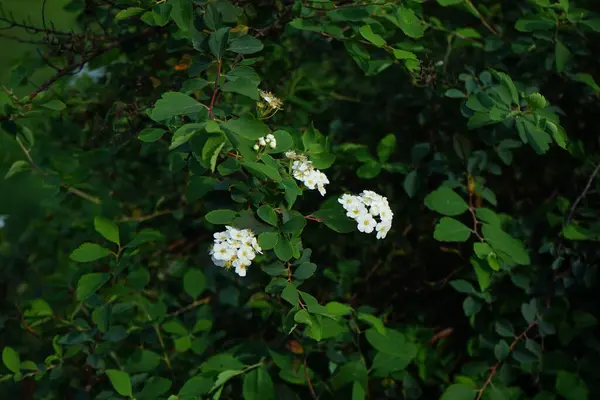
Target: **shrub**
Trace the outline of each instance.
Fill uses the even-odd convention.
[[[375,1],[121,0],[103,2],[72,0],[66,8],[77,15],[77,28],[59,32],[45,17],[41,26],[0,13],[1,27],[29,30],[39,53],[19,58],[0,97],[2,184],[0,243],[0,272],[2,276],[2,389],[7,398],[34,399],[328,399],[592,399],[600,396],[596,367],[600,358],[597,299],[600,227],[598,220],[599,162],[595,115],[600,89],[593,76],[598,67],[600,16],[592,11],[595,1],[429,0]],[[32,88],[34,72],[51,68],[50,77]]]

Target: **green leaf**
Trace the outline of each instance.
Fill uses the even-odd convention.
[[[378,34],[374,33],[370,25],[365,25],[361,27],[360,27],[359,31],[362,36],[367,40],[373,44],[379,47],[383,47],[386,43],[385,39]]]
[[[183,280],[184,291],[192,297],[196,298],[206,289],[207,285],[206,279],[204,275],[201,270],[195,269],[190,269],[185,273]]]
[[[574,373],[565,371],[558,371],[556,382],[556,391],[567,400],[587,400],[589,397],[589,391],[584,381],[580,377],[580,376]]]
[[[239,78],[235,80],[227,82],[220,87],[221,91],[225,92],[229,92],[238,93],[248,97],[254,100],[259,100],[258,87],[258,83],[249,80],[244,78]]]
[[[497,360],[501,361],[505,360],[508,356],[510,352],[510,348],[508,344],[505,340],[501,339],[502,340],[498,341],[494,348],[494,353]]]
[[[395,150],[396,146],[396,136],[392,133],[385,136],[379,143],[377,149],[377,153],[380,161],[383,163],[387,162]]]
[[[439,241],[446,242],[462,242],[467,241],[471,234],[471,229],[460,222],[452,218],[446,217],[442,217],[438,223],[435,228],[434,234],[434,238]]]
[[[272,180],[276,182],[281,182],[282,178],[278,170],[272,166],[254,162],[244,161],[243,166],[249,170],[252,174],[260,178],[265,177]]]
[[[61,101],[56,99],[54,99],[42,104],[42,108],[43,107],[56,111],[60,111],[59,112],[65,109],[66,105]]]
[[[472,147],[470,142],[468,138],[459,134],[455,134],[453,137],[453,146],[456,153],[458,157],[462,160],[468,160],[469,156],[471,153]]]
[[[141,141],[149,143],[154,142],[160,139],[166,132],[167,131],[163,129],[153,128],[147,128],[140,132],[140,133],[137,138]]]
[[[258,242],[260,246],[263,250],[268,250],[272,249],[277,245],[279,237],[279,234],[276,232],[262,232],[258,237]]]
[[[404,6],[400,6],[398,9],[395,20],[393,20],[402,31],[409,37],[417,39],[423,36],[425,30],[421,22],[418,18],[413,10]]]
[[[210,391],[213,385],[213,379],[203,376],[196,376],[188,380],[183,386],[179,392],[177,396],[177,400],[195,400],[199,398]]]
[[[515,29],[521,32],[532,32],[538,30],[548,30],[554,28],[556,25],[555,21],[536,19],[519,19],[515,25]]]
[[[376,328],[371,328],[366,331],[365,335],[368,342],[378,351],[395,357],[404,364],[408,365],[417,355],[417,346],[410,342],[408,342],[403,334],[396,330],[388,328],[385,329],[386,335],[382,335]]]
[[[418,179],[418,175],[417,170],[413,170],[406,175],[403,184],[404,189],[409,197],[412,198],[416,193],[420,185],[420,183]]]
[[[358,168],[356,172],[358,177],[365,179],[371,179],[376,177],[380,172],[382,168],[381,164],[375,161],[369,161]]]
[[[564,238],[571,240],[594,240],[600,237],[600,232],[595,232],[584,228],[573,223],[568,224],[570,225],[565,226],[562,230],[562,234]]]
[[[106,273],[89,273],[82,276],[78,281],[76,293],[78,301],[82,301],[86,299],[92,295],[110,279],[110,274]]]
[[[271,378],[268,372],[264,366],[262,366],[252,370],[245,375],[242,388],[244,400],[275,400],[275,395],[274,386]]]
[[[231,42],[228,50],[237,53],[246,55],[256,53],[263,50],[264,46],[260,40],[254,37],[249,35],[245,35],[237,38],[232,41]]]
[[[276,212],[274,210],[271,206],[267,205],[262,205],[257,211],[257,215],[264,221],[271,225],[276,226],[278,225],[278,221]]]
[[[594,90],[595,92],[600,93],[600,85],[598,85],[592,75],[591,75],[587,73],[578,73],[572,78],[577,81],[585,84]]]
[[[156,399],[157,397],[167,393],[172,385],[172,382],[168,379],[156,376],[153,376],[146,381],[142,390],[137,397],[140,400],[147,400]]]
[[[468,205],[465,200],[451,189],[445,186],[442,186],[437,189],[426,196],[424,200],[425,205],[430,209],[444,215],[451,216],[456,216],[461,214],[468,210]]]
[[[511,96],[511,99],[514,104],[519,104],[519,98],[517,89],[511,77],[505,73],[493,70],[490,70],[492,73],[505,89],[508,90]]]
[[[463,0],[437,0],[438,4],[445,7],[448,6],[456,5],[461,4],[465,1]]]
[[[222,124],[222,127],[231,131],[247,139],[253,140],[257,140],[258,138],[263,137],[270,133],[270,130],[266,124],[261,121],[253,119],[246,117],[242,117],[238,119],[231,119],[226,122]]]
[[[532,93],[532,94],[525,96],[525,100],[529,106],[533,109],[542,109],[546,107],[547,105],[547,101],[544,96],[539,93]]]
[[[132,396],[132,390],[131,381],[129,375],[125,372],[118,370],[108,369],[105,371],[108,376],[112,385],[117,392],[118,393],[123,396]]]
[[[358,381],[354,381],[353,385],[352,394],[352,399],[350,400],[364,400],[366,397],[366,393],[364,388],[360,382]]]
[[[287,239],[282,236],[280,236],[277,243],[274,248],[275,253],[277,257],[281,260],[285,262],[289,261],[293,256],[293,248],[291,242]]]
[[[565,67],[569,59],[571,58],[571,54],[568,48],[560,41],[556,39],[555,50],[555,63],[557,72],[565,72]]]
[[[462,384],[454,384],[449,386],[443,394],[440,400],[471,400],[475,399],[477,391],[472,387]]]
[[[118,12],[114,17],[116,21],[120,21],[140,14],[146,11],[142,8],[138,7],[129,7]]]
[[[192,203],[200,199],[213,190],[213,188],[219,183],[215,178],[203,176],[197,176],[195,175],[190,178],[186,193],[186,196],[188,203]]]
[[[392,48],[392,52],[395,58],[399,60],[417,60],[417,56],[412,52],[404,50]]]
[[[295,237],[299,237],[303,230],[307,224],[305,217],[301,215],[296,214],[291,217],[282,227],[282,232],[291,234]]]
[[[385,326],[384,325],[381,319],[377,317],[370,314],[362,313],[358,313],[357,316],[358,320],[365,322],[372,326],[374,328],[375,328],[378,333],[385,336],[387,335]]]
[[[30,170],[30,164],[26,161],[22,160],[18,160],[13,163],[8,171],[5,175],[4,178],[5,180],[10,178],[20,172],[22,172]]]
[[[78,262],[89,262],[97,260],[103,258],[113,253],[109,250],[99,245],[92,243],[84,243],[72,252],[70,256],[71,260]]]
[[[9,346],[5,346],[2,353],[2,359],[4,364],[11,372],[16,373],[20,373],[20,365],[21,365],[19,353]]]
[[[217,59],[221,59],[222,56],[225,51],[225,46],[227,42],[228,33],[230,28],[226,27],[218,29],[216,32],[212,33],[210,37],[208,42],[210,50]]]
[[[215,210],[210,212],[206,214],[205,219],[212,224],[221,225],[229,224],[236,218],[238,214],[231,210],[223,209],[221,210]]]
[[[526,265],[530,264],[530,259],[522,243],[518,240],[513,238],[505,232],[499,227],[494,225],[484,224],[482,228],[482,233],[488,243],[497,254],[506,255],[516,263],[522,265]]]
[[[453,88],[451,89],[450,89],[445,92],[445,96],[449,98],[465,98],[468,96],[460,90]]]
[[[194,114],[203,110],[204,106],[193,98],[185,94],[178,92],[167,92],[162,95],[161,99],[157,101],[154,107],[151,111],[150,116],[154,121],[160,122],[177,116]]]
[[[117,225],[112,221],[103,217],[95,217],[94,222],[94,226],[95,230],[99,233],[106,239],[118,245],[120,245],[119,229]]]
[[[299,187],[296,182],[293,178],[289,177],[284,179],[280,182],[280,187],[283,187],[285,195],[285,198],[288,204],[288,207],[291,208],[294,204],[298,196],[302,194],[302,190]]]
[[[298,279],[305,280],[311,277],[315,272],[317,268],[316,264],[305,262],[300,265],[295,271],[293,276]]]
[[[287,283],[281,294],[281,297],[291,304],[293,307],[298,306],[299,302],[299,296],[298,292],[296,288],[293,284],[289,283]]]

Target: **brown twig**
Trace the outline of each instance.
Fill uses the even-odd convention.
[[[219,87],[219,81],[221,73],[221,69],[222,63],[220,57],[217,62],[217,70],[216,77],[214,83],[214,87],[209,107],[208,111],[211,119],[214,120],[215,118],[213,114],[213,110],[215,103]]]
[[[473,222],[473,231],[478,238],[481,242],[485,242],[485,240],[480,234],[478,231],[478,226],[480,223],[476,216],[474,203],[473,202],[473,192],[469,190],[469,196],[468,201],[469,211],[472,216]]]
[[[307,362],[305,358],[304,361],[304,365],[305,379],[310,392],[313,399],[318,400],[318,397],[312,384],[308,371]]]
[[[486,388],[490,385],[493,378],[502,364],[503,364],[503,360],[500,360],[492,367],[488,376],[482,387],[479,390],[476,400],[480,400],[482,397]],[[516,346],[527,334],[533,327],[537,325],[537,320],[534,320],[528,325],[526,329],[517,336],[509,346],[509,355],[513,351]]]
[[[570,210],[566,221],[565,222],[565,226],[570,223],[579,204],[585,197],[590,189],[593,182],[596,177],[600,171],[600,165],[599,163],[590,176],[586,185],[582,192],[577,198],[573,204]]]
[[[96,204],[100,204],[101,200],[80,190],[61,182],[61,186],[67,189],[67,191],[91,202]],[[21,142],[17,137],[17,142],[30,164],[33,169],[38,173],[43,176],[50,176],[47,172],[41,169],[34,161],[31,156],[29,151]]]
[[[36,90],[29,94],[29,99],[33,100],[37,95],[46,90],[53,84],[61,78],[71,73],[72,71],[83,68],[86,63],[107,52],[116,48],[120,47],[123,43],[136,38],[147,36],[154,31],[151,28],[144,31],[116,39],[114,43],[98,49],[83,57],[78,61],[72,63],[56,72],[55,74],[37,88]]]
[[[128,217],[123,217],[118,221],[121,222],[144,222],[151,219],[161,216],[173,213],[175,211],[170,209],[168,210],[164,210],[155,212],[151,214],[135,217],[134,216]]]
[[[174,317],[178,316],[195,308],[199,306],[207,303],[211,301],[211,296],[208,296],[197,300],[190,304],[178,310],[171,313],[167,314],[167,317]]]
[[[465,0],[465,4],[466,4],[468,8],[472,10],[480,20],[485,27],[492,33],[497,37],[501,37],[500,33],[490,24],[489,24],[485,18],[474,5],[471,0]]]

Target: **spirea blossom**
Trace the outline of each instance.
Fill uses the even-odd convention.
[[[375,231],[377,239],[384,239],[391,228],[393,216],[387,198],[372,191],[365,190],[359,195],[344,194],[337,200],[342,205],[346,211],[346,215],[356,221],[358,230],[365,233],[371,233]]]
[[[252,260],[256,257],[256,253],[262,254],[262,250],[256,238],[251,230],[247,229],[238,230],[230,226],[226,226],[226,231],[214,233],[214,243],[210,252],[211,258],[214,264],[220,267],[228,268],[234,268],[236,273],[240,276],[246,276],[246,270],[250,265]]]
[[[269,134],[264,137],[259,137],[256,143],[253,147],[255,151],[258,151],[260,148],[267,147],[267,146],[275,150],[277,143],[275,136],[271,134]]]
[[[289,151],[284,154],[289,158],[293,160],[292,165],[292,174],[294,178],[304,183],[304,184],[309,190],[313,190],[317,189],[323,197],[326,193],[325,185],[330,183],[326,175],[319,170],[313,167],[312,162],[308,160],[306,156],[302,155],[299,155],[292,151]]]
[[[263,101],[267,103],[268,107],[273,109],[278,110],[282,109],[283,103],[282,101],[270,92],[260,90],[259,93]]]

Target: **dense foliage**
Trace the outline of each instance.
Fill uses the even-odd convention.
[[[72,0],[66,8],[77,16],[78,29],[60,32],[45,17],[41,26],[0,13],[1,32],[28,30],[39,51],[19,59],[0,95],[0,212],[1,340],[0,390],[3,398],[28,399],[368,399],[599,399],[597,366],[600,362],[598,279],[600,225],[598,221],[600,152],[596,126],[600,89],[593,76],[600,68],[600,14],[594,12],[595,0],[110,0]],[[42,68],[54,71],[43,84],[30,78]]]

